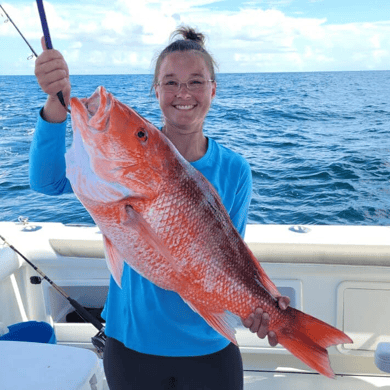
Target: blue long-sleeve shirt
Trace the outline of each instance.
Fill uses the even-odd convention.
[[[122,279],[122,288],[118,287],[112,277],[103,316],[106,320],[106,335],[120,341],[129,348],[143,353],[166,356],[191,356],[208,354],[219,351],[228,345],[229,341],[213,329],[174,292],[161,289],[140,275],[125,263]],[[211,182],[220,195],[233,223],[241,235],[244,236],[252,188],[251,170],[245,159],[209,138],[207,152],[200,160],[190,163],[197,169]],[[30,186],[36,191],[49,195],[58,195],[73,192],[65,173],[65,142],[66,122],[56,124],[48,123],[39,116],[30,151]]]

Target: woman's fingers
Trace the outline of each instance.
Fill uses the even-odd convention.
[[[60,52],[54,50],[44,50],[37,59],[35,65],[35,75],[39,84],[43,91],[49,95],[54,96],[60,91],[63,91],[65,101],[69,101],[70,94],[69,70],[66,62]]]
[[[249,328],[252,333],[256,333],[259,338],[264,339],[268,334],[268,341],[271,346],[275,346],[278,344],[278,340],[277,336],[275,332],[269,330],[270,318],[268,314],[264,312],[261,308],[257,308],[254,312],[244,320],[242,322],[245,327]],[[278,299],[278,304],[281,310],[286,310],[290,303],[290,298],[287,296],[280,296]]]

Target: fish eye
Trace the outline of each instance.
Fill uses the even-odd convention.
[[[137,135],[140,139],[144,139],[145,142],[147,139],[147,134],[145,130],[144,129],[140,129],[137,134]]]

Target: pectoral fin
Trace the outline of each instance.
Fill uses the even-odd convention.
[[[103,236],[103,239],[106,257],[108,267],[115,281],[120,288],[121,286],[121,277],[122,279],[124,261],[122,257],[118,251],[109,239],[105,236]]]
[[[198,308],[193,304],[186,300],[184,301],[190,306],[192,310],[199,314],[210,326],[229,340],[236,345],[238,345],[235,335],[235,326],[237,326],[239,321],[237,316],[228,311],[225,311],[221,313],[216,313],[212,312],[206,308]]]
[[[140,236],[156,251],[164,256],[174,271],[179,274],[179,268],[177,262],[173,257],[167,247],[162,241],[149,223],[145,220],[141,214],[136,211],[129,205],[125,207],[125,209],[127,216],[124,220],[123,224],[128,226],[132,228],[137,231]]]

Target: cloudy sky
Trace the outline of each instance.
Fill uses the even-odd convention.
[[[88,0],[44,1],[53,46],[60,50],[68,62],[71,74],[111,74],[152,73],[152,59],[168,44],[170,33],[180,24],[195,26],[208,37],[207,46],[219,65],[220,72],[282,72],[368,70],[390,70],[390,0],[228,0],[224,1],[206,0],[115,0],[108,1]],[[31,52],[10,22],[3,24],[0,19],[0,75],[33,74],[34,60],[26,60]],[[41,51],[40,40],[42,33],[35,1],[18,0],[0,3],[39,55]]]

